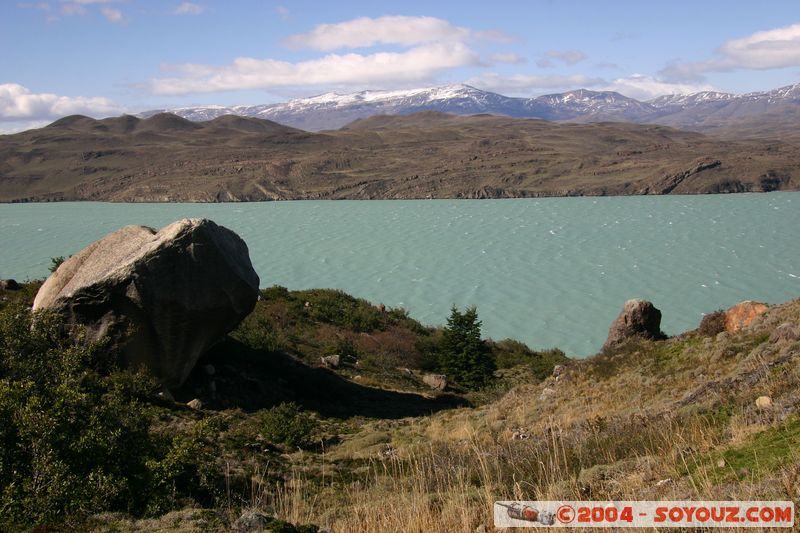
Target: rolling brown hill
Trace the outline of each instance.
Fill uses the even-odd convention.
[[[619,123],[568,124],[486,115],[462,116],[426,112],[403,116],[379,116],[358,120],[338,130],[310,133],[261,119],[224,116],[205,122],[194,122],[166,113],[143,119],[128,116],[99,120],[78,116],[66,117],[44,128],[0,137],[0,201],[96,200],[165,202],[172,201],[247,201],[289,199],[491,198],[543,196],[711,193],[800,189],[800,156],[794,143],[758,138],[746,140],[725,140],[662,126]]]

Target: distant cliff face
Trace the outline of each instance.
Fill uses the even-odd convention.
[[[679,194],[783,190],[799,189],[800,153],[792,143],[755,140],[725,141],[661,126],[614,123],[568,124],[485,115],[462,117],[433,111],[403,116],[379,116],[358,120],[339,130],[315,134],[259,119],[225,115],[206,122],[192,122],[174,115],[158,114],[144,120],[129,116],[100,120],[77,116],[67,117],[44,128],[0,137],[0,201],[38,201],[83,200],[169,202],[210,202],[302,199],[502,198],[515,197],[598,195]]]

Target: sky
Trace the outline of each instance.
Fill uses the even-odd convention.
[[[329,92],[346,93],[369,89],[393,90],[461,83],[511,96],[535,96],[574,89],[613,90],[644,101],[659,95],[713,90],[737,93],[768,90],[800,82],[800,1],[675,0],[671,1],[483,0],[395,1],[145,0],[0,0],[0,134],[43,125],[60,117],[78,113],[99,117],[194,105],[265,104]]]

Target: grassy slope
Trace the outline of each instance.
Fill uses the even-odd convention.
[[[491,504],[496,499],[800,499],[800,404],[797,393],[800,382],[800,342],[769,340],[776,326],[788,322],[800,328],[800,299],[773,307],[746,331],[707,338],[694,331],[665,341],[632,341],[613,351],[584,360],[569,360],[563,373],[540,380],[528,362],[502,371],[495,390],[467,397],[475,407],[439,410],[426,416],[404,416],[403,412],[362,411],[320,413],[319,446],[303,451],[266,441],[262,435],[261,411],[230,408],[194,412],[172,407],[164,410],[164,427],[191,425],[202,419],[220,420],[223,454],[219,460],[229,478],[228,507],[217,509],[211,522],[207,514],[189,510],[146,521],[133,521],[121,515],[97,517],[98,526],[126,530],[161,528],[190,531],[208,527],[225,527],[238,505],[259,509],[294,523],[313,523],[332,531],[472,531],[480,524],[491,525]],[[216,369],[226,360],[235,366],[237,349],[251,357],[268,357],[275,349],[313,364],[332,347],[355,346],[360,366],[318,371],[352,384],[357,374],[396,393],[423,390],[417,374],[397,369],[390,353],[419,355],[418,362],[424,362],[425,340],[436,335],[391,309],[385,314],[366,303],[334,291],[287,292],[270,288],[254,314],[234,334],[242,343],[220,347]],[[281,387],[281,378],[247,370],[246,381]],[[359,404],[391,402],[392,398],[354,395]],[[775,404],[769,409],[757,409],[755,398],[768,394]],[[392,352],[398,346],[407,346],[405,334],[415,337],[414,350]],[[200,383],[187,393],[210,394]],[[497,355],[513,359],[509,345]],[[333,389],[336,394],[350,394],[351,389]],[[268,395],[266,406],[280,399]],[[382,341],[358,344],[371,337]]]
[[[744,141],[724,140],[662,126],[617,123],[565,124],[483,115],[464,117],[429,112],[406,116],[376,117],[360,120],[340,130],[311,134],[258,119],[223,117],[204,123],[193,123],[171,115],[157,115],[146,120],[124,117],[96,121],[85,117],[67,117],[47,127],[0,138],[0,201],[27,200],[193,201],[203,202],[284,199],[463,198],[728,192],[800,188],[796,177],[800,159],[792,144],[763,138]]]

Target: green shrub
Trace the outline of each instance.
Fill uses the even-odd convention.
[[[56,257],[53,257],[49,260],[51,260],[51,264],[48,268],[48,270],[52,273],[54,273],[60,266],[60,265],[64,263],[66,259],[64,256],[60,256]]]
[[[463,314],[454,306],[443,333],[439,358],[440,368],[446,375],[468,389],[479,389],[489,384],[493,380],[496,367],[494,359],[488,346],[481,338],[481,323],[477,317],[477,311],[475,307],[467,308]]]
[[[270,352],[275,352],[284,349],[284,344],[270,321],[256,311],[252,313],[242,321],[236,329],[231,333],[231,337],[254,349]]]
[[[268,302],[276,300],[283,300],[291,298],[290,293],[287,288],[279,285],[274,285],[274,286],[261,290],[261,297],[263,300]]]
[[[159,435],[160,457],[147,461],[150,478],[147,508],[147,514],[154,515],[161,514],[183,505],[188,500],[207,506],[213,505],[221,493],[220,475],[215,463],[219,450],[218,439],[219,429],[213,420],[205,420],[195,423],[189,432],[172,435]]]
[[[536,352],[523,343],[512,339],[506,339],[501,341],[490,344],[498,368],[509,368],[521,365],[530,367],[535,377],[540,380],[544,379],[551,375],[555,365],[565,363],[568,359],[562,351],[557,348]]]
[[[158,389],[150,376],[117,369],[115,355],[105,343],[74,342],[65,336],[62,321],[58,315],[48,312],[32,314],[29,308],[18,302],[7,305],[0,313],[0,477],[0,530],[12,531],[37,525],[48,526],[61,524],[69,529],[80,529],[81,521],[88,515],[108,511],[121,511],[138,515],[166,510],[183,498],[192,498],[205,504],[213,498],[213,449],[210,438],[200,442],[196,432],[172,434],[167,438],[153,434],[154,409],[146,400]]]
[[[265,411],[262,416],[262,426],[263,436],[272,442],[282,444],[293,447],[306,448],[313,446],[317,441],[317,437],[319,430],[319,423],[311,414],[303,410],[294,402],[280,404]]]
[[[298,292],[296,297],[303,299],[309,303],[308,312],[311,319],[350,329],[357,332],[370,332],[380,328],[383,321],[383,314],[367,301],[355,298],[339,290],[311,290]]]

